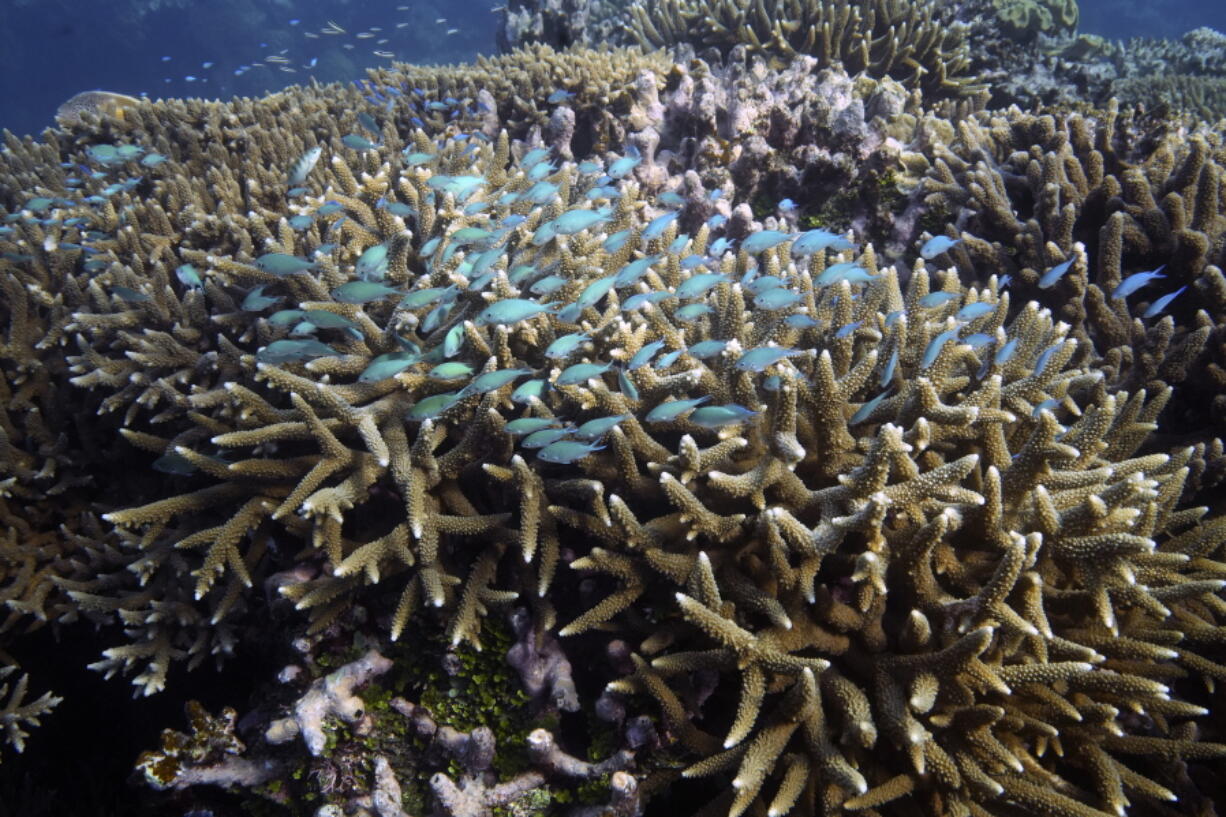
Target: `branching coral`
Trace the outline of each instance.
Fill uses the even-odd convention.
[[[726,51],[739,43],[788,59],[804,53],[815,56],[824,67],[840,61],[849,73],[864,71],[877,78],[889,76],[936,96],[964,94],[974,87],[973,81],[962,75],[968,62],[961,24],[944,19],[936,3],[905,0],[877,0],[862,4],[836,0],[802,2],[795,0],[712,2],[705,0],[670,0],[657,3],[636,3],[630,6],[630,31],[642,45],[656,47],[686,42],[698,50],[712,46]]]
[[[1226,751],[1194,681],[1222,678],[1223,523],[1181,500],[1206,452],[1150,437],[1173,392],[1163,377],[1123,365],[1112,328],[1132,318],[1103,304],[1126,270],[1113,246],[1146,247],[1146,227],[1172,240],[1180,274],[1213,278],[1220,178],[1207,135],[1179,155],[1158,149],[1144,168],[1125,167],[1112,127],[1015,115],[959,121],[956,147],[933,147],[954,126],[932,118],[904,126],[936,156],[926,194],[961,226],[982,219],[951,251],[955,268],[917,260],[902,270],[836,232],[764,228],[740,200],[725,228],[707,209],[714,198],[697,173],[655,195],[673,168],[651,141],[659,83],[650,73],[636,83],[638,148],[571,161],[567,151],[472,133],[392,104],[377,144],[351,132],[370,122],[332,117],[322,89],[257,103],[140,105],[119,123],[133,141],[108,150],[68,138],[63,162],[103,164],[107,192],[67,198],[68,179],[47,177],[50,218],[18,215],[5,239],[9,337],[36,362],[72,350],[46,382],[89,398],[88,434],[110,431],[158,475],[133,481],[134,496],[100,489],[107,529],[81,550],[98,569],[58,576],[51,584],[92,616],[115,616],[132,642],[107,650],[98,670],[132,672],[145,693],[162,689],[170,662],[227,656],[259,583],[309,612],[312,635],[328,632],[358,602],[393,642],[418,625],[479,650],[484,619],[514,602],[532,609],[509,660],[564,711],[582,696],[568,646],[617,639],[630,646],[604,700],[611,715],[624,695],[655,705],[658,743],[686,754],[684,770],[636,757],[656,778],[720,776],[733,784],[713,805],[726,813],[1045,814],[1158,813],[1181,785],[1181,764],[1217,763]],[[353,688],[389,668],[376,652],[318,681],[267,741],[303,734],[312,757],[327,753],[328,713],[355,727],[367,714]],[[434,778],[436,800],[455,814],[480,812],[519,793],[487,778],[488,735],[435,724],[467,773]],[[214,720],[199,712],[196,739],[176,738],[152,761],[174,781],[182,747],[213,760],[241,753],[228,713]],[[533,737],[537,774],[600,775],[616,769],[569,756],[549,733]],[[1110,209],[1090,283],[1079,212]],[[1055,292],[1084,298],[1050,305],[1039,276],[1066,255],[1074,260]],[[618,813],[637,811],[638,784],[625,773],[614,781]],[[11,176],[27,179],[44,149],[17,144]],[[396,777],[387,757],[369,795],[394,800]],[[28,478],[39,446],[24,442],[9,471]],[[1011,191],[1025,185],[1035,197],[1033,220],[1015,213]],[[1166,361],[1193,357],[1212,333],[1206,324]],[[132,162],[152,148],[162,156],[140,181]],[[1147,184],[1163,185],[1165,208],[1143,200]]]

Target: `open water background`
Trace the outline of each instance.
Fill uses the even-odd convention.
[[[490,11],[498,0],[0,0],[0,128],[30,134],[50,125],[57,105],[79,91],[98,88],[136,95],[225,97],[260,94],[295,82],[349,80],[362,76],[365,68],[390,61],[371,53],[376,50],[393,53],[397,59],[419,63],[457,62],[493,51],[498,15]],[[1199,25],[1226,31],[1226,0],[1081,0],[1081,31],[1120,40],[1134,36],[1176,37]],[[331,21],[346,33],[321,34]],[[288,62],[267,62],[271,56]]]

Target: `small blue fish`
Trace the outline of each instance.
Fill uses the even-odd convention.
[[[605,448],[594,443],[583,443],[574,441],[563,440],[554,443],[540,450],[537,454],[537,459],[546,462],[557,464],[573,464],[594,452]]]
[[[742,250],[751,255],[763,252],[791,239],[794,234],[777,230],[761,230],[747,237],[742,244]]]
[[[404,352],[394,352],[380,355],[373,359],[358,377],[359,382],[376,382],[392,377],[416,363],[420,356],[406,351]]]
[[[187,287],[199,289],[203,289],[203,281],[195,267],[190,264],[182,264],[176,270],[176,275],[179,281]]]
[[[356,262],[355,271],[358,277],[364,281],[381,281],[386,275],[389,263],[387,244],[377,244],[364,251]]]
[[[765,346],[750,349],[741,355],[735,363],[735,367],[741,371],[760,372],[783,359],[805,354],[799,350],[777,347]]]
[[[674,364],[684,350],[679,349],[668,352],[657,359],[654,368],[658,370],[665,370]]]
[[[1163,296],[1155,300],[1144,312],[1142,317],[1146,319],[1154,317],[1164,311],[1168,305],[1188,287],[1184,286],[1175,291]]]
[[[1018,344],[1018,339],[1014,338],[1007,341],[995,354],[993,359],[993,363],[998,366],[1008,362],[1012,358],[1016,351]]]
[[[784,324],[792,328],[801,330],[813,328],[820,324],[817,320],[806,314],[797,313],[787,316],[784,320]]]
[[[757,412],[736,404],[725,404],[699,407],[689,415],[688,421],[703,428],[714,429],[742,423],[752,417],[757,416]]]
[[[622,230],[609,235],[602,244],[602,248],[608,253],[615,253],[621,250],[625,245],[633,232],[629,230]]]
[[[1039,279],[1038,286],[1041,289],[1046,289],[1055,285],[1066,273],[1075,259],[1070,258],[1053,267],[1043,274]]]
[[[554,418],[543,418],[533,417],[531,418],[519,418],[509,421],[505,427],[506,432],[515,436],[528,435],[544,429],[554,427],[558,425],[560,421]]]
[[[879,395],[864,403],[852,416],[847,423],[850,425],[854,425],[866,420],[889,394],[889,389]]]
[[[550,104],[557,104],[565,102],[571,99],[575,95],[574,92],[567,91],[563,89],[558,89],[553,92],[547,97],[546,102]]]
[[[617,276],[605,276],[594,281],[586,286],[575,301],[574,305],[582,308],[594,307],[613,288]]]
[[[443,346],[443,356],[446,358],[454,357],[462,348],[465,336],[464,323],[458,323],[449,329],[445,336]]]
[[[628,263],[617,273],[614,279],[614,286],[619,288],[632,285],[642,278],[651,266],[662,257],[658,255],[650,255]]]
[[[661,422],[669,422],[674,420],[682,414],[705,403],[711,398],[708,394],[697,398],[665,401],[652,409],[645,417],[645,421],[650,423]]]
[[[1154,270],[1146,272],[1141,272],[1130,275],[1123,280],[1112,292],[1112,299],[1124,298],[1150,283],[1153,280],[1167,277],[1160,272],[1167,266],[1163,264]]]
[[[841,262],[833,265],[824,270],[814,282],[815,286],[821,288],[832,285],[846,279],[850,283],[865,283],[877,280],[880,276],[873,276],[862,266],[855,262]]]
[[[578,347],[590,339],[589,335],[582,333],[571,333],[560,337],[553,341],[544,351],[545,357],[553,359],[564,359],[574,352]]]
[[[547,427],[528,434],[521,443],[521,447],[528,449],[541,449],[567,437],[572,434],[572,429],[568,427]]]
[[[622,311],[633,311],[642,307],[648,304],[654,304],[672,297],[672,293],[665,291],[654,291],[635,294],[625,300],[622,305]]]
[[[838,252],[857,249],[855,245],[844,237],[823,229],[814,229],[800,234],[791,246],[791,255],[799,257],[813,254],[828,248]]]
[[[592,363],[578,363],[568,367],[559,374],[555,384],[561,386],[579,385],[591,379],[597,378],[612,367],[611,363],[600,364]]]
[[[460,402],[462,395],[458,392],[448,392],[424,398],[412,406],[406,414],[406,419],[413,421],[422,421],[435,419]]]
[[[968,322],[992,313],[995,309],[997,305],[986,302],[977,302],[968,304],[959,309],[955,316],[958,321]]]
[[[533,398],[542,399],[549,387],[547,381],[539,379],[533,379],[523,383],[512,392],[511,399],[513,403],[523,404],[524,403],[530,403]]]
[[[607,172],[612,179],[622,179],[628,175],[640,164],[642,160],[638,150],[634,146],[630,146],[627,150],[627,155],[613,161],[609,166]]]
[[[284,339],[274,341],[257,352],[256,357],[260,362],[277,364],[329,356],[335,356],[339,354],[335,349],[314,339]]]
[[[725,214],[717,213],[709,217],[706,222],[708,227],[713,230],[718,228],[727,222],[728,217]]]
[[[640,398],[637,388],[630,379],[625,371],[618,369],[618,377],[619,387],[622,393],[629,399],[637,402]]]
[[[532,294],[539,295],[549,295],[566,285],[569,281],[568,279],[557,275],[549,275],[531,284],[529,290]]]
[[[783,198],[778,204],[779,211],[784,214],[790,214],[796,211],[797,207],[796,203],[790,198]]]
[[[936,291],[923,296],[919,301],[920,306],[928,308],[934,308],[945,304],[960,297],[958,293],[943,291]]]
[[[763,292],[755,297],[753,303],[755,307],[769,311],[775,311],[791,307],[802,300],[802,295],[790,289],[782,287],[776,287]]]
[[[733,248],[735,241],[726,237],[719,237],[711,245],[709,249],[710,253],[713,258],[719,258],[726,251]]]
[[[926,260],[931,260],[940,255],[946,252],[956,245],[961,242],[961,239],[953,239],[943,235],[936,235],[925,242],[921,249],[920,254]]]
[[[627,414],[622,414],[613,416],[594,419],[586,422],[581,425],[572,433],[577,440],[589,441],[598,440],[622,422],[633,415]]]
[[[635,353],[631,358],[626,367],[628,371],[633,371],[648,364],[653,357],[665,346],[665,341],[661,340],[657,340],[646,344]]]
[[[315,268],[317,264],[299,257],[276,252],[264,254],[258,258],[255,265],[262,270],[277,275],[287,275],[301,273]]]
[[[672,211],[656,217],[652,219],[644,229],[641,236],[643,240],[650,241],[661,236],[668,226],[679,217],[681,211]]]
[[[882,387],[887,386],[893,378],[899,359],[900,348],[896,342],[889,359],[882,372],[879,382]]]
[[[473,394],[484,394],[494,391],[508,385],[519,378],[533,373],[533,370],[525,368],[498,370],[484,373],[477,376],[464,388],[463,392]]]
[[[673,316],[679,321],[688,323],[697,320],[707,314],[711,314],[715,312],[715,308],[709,304],[705,303],[691,303],[678,308]]]
[[[344,145],[352,149],[363,151],[376,149],[378,146],[360,135],[351,133],[343,136],[341,140]]]
[[[926,349],[921,361],[920,368],[926,368],[932,365],[947,342],[956,338],[958,329],[951,329],[940,333],[931,340]]]
[[[448,287],[434,287],[410,292],[401,300],[398,306],[405,309],[417,309],[429,306],[444,298],[454,294],[457,289],[453,286]]]
[[[853,334],[863,323],[863,321],[856,321],[843,326],[842,326],[835,331],[834,336],[837,339],[845,338]]]
[[[259,285],[252,289],[245,297],[241,304],[242,311],[257,312],[276,304],[283,299],[279,297],[263,296],[265,285]]]
[[[400,290],[372,281],[351,281],[333,290],[331,294],[334,299],[342,303],[355,304],[366,304],[393,295],[403,295]]]
[[[289,218],[287,222],[291,228],[300,231],[304,231],[310,228],[314,221],[310,215],[300,214]]]
[[[556,310],[559,302],[552,302],[548,304],[540,304],[534,301],[522,299],[506,299],[490,305],[479,313],[475,322],[478,326],[497,325],[507,325],[516,323]]]
[[[1054,354],[1062,348],[1064,342],[1057,342],[1044,350],[1040,355],[1036,361],[1034,370],[1036,374],[1041,373]]]
[[[712,288],[729,280],[727,276],[721,273],[698,273],[693,275],[678,286],[676,292],[676,297],[683,300],[704,297]]]
[[[520,163],[523,168],[530,169],[541,162],[548,158],[551,152],[551,148],[541,147],[528,151],[522,158]]]

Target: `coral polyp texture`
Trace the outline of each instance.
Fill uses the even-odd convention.
[[[131,676],[138,693],[171,692],[170,667],[227,661],[266,609],[282,616],[295,652],[275,701],[246,719],[189,705],[192,736],[168,730],[139,766],[154,787],[239,786],[277,802],[394,816],[428,802],[439,814],[476,815],[512,807],[560,814],[568,797],[628,817],[696,777],[720,780],[709,814],[1156,815],[1212,809],[1226,745],[1212,711],[1223,666],[1226,521],[1200,502],[1221,455],[1220,442],[1154,434],[1222,322],[1221,305],[1171,307],[1196,328],[1128,306],[1146,264],[1163,262],[1188,303],[1220,287],[1220,148],[1211,130],[1119,154],[1118,110],[1064,119],[944,106],[945,119],[887,81],[817,73],[813,56],[796,59],[815,86],[805,134],[837,129],[848,155],[809,159],[859,180],[897,174],[899,225],[847,209],[840,223],[799,225],[793,206],[761,207],[791,130],[731,172],[683,138],[720,139],[694,93],[726,94],[747,76],[662,66],[637,52],[550,52],[540,47],[454,76],[406,67],[377,72],[360,88],[302,87],[261,100],[140,102],[117,115],[85,110],[42,143],[8,137],[3,176],[5,467],[0,595],[12,613],[0,632],[19,654],[19,626],[111,623],[96,671]],[[929,50],[880,55],[873,13],[907,31],[917,7],[875,4],[856,45],[867,69],[905,63],[921,86],[953,80],[934,64],[962,46],[921,26]],[[15,744],[55,698],[24,704],[25,676],[0,716]],[[1125,350],[1139,338],[1162,347],[1162,364]],[[746,123],[769,119],[778,102],[745,107]],[[724,133],[728,150],[743,156],[748,135]],[[797,49],[794,31],[777,27],[774,46]],[[319,786],[302,802],[303,769]]]

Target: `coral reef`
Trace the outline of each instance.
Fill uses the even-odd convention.
[[[709,10],[743,39],[716,63],[623,51],[527,49],[463,70],[396,66],[355,87],[304,87],[259,100],[142,102],[121,111],[85,110],[39,142],[8,137],[0,168],[5,384],[0,595],[11,613],[0,634],[19,653],[18,625],[65,627],[79,616],[110,625],[98,672],[131,675],[138,694],[165,690],[172,666],[227,661],[251,630],[278,616],[298,652],[250,716],[189,705],[190,734],[171,731],[139,763],[148,782],[171,793],[208,782],[321,813],[488,815],[496,810],[631,816],[690,779],[720,779],[708,811],[726,814],[1156,814],[1209,808],[1219,790],[1226,738],[1212,714],[1223,669],[1226,522],[1210,491],[1220,477],[1226,298],[1221,131],[1126,111],[1049,115],[980,110],[981,96],[924,104],[923,93],[967,92],[942,66],[960,64],[958,34],[909,20],[928,6],[881,2],[863,17],[843,4],[804,6],[804,14],[838,13],[873,79],[826,67],[777,26],[770,46],[738,3]],[[25,676],[0,715],[17,746],[55,696],[24,704]],[[679,3],[636,12],[644,36],[687,13]],[[888,50],[909,32],[925,44],[903,57]],[[886,75],[908,58],[910,91]]]

